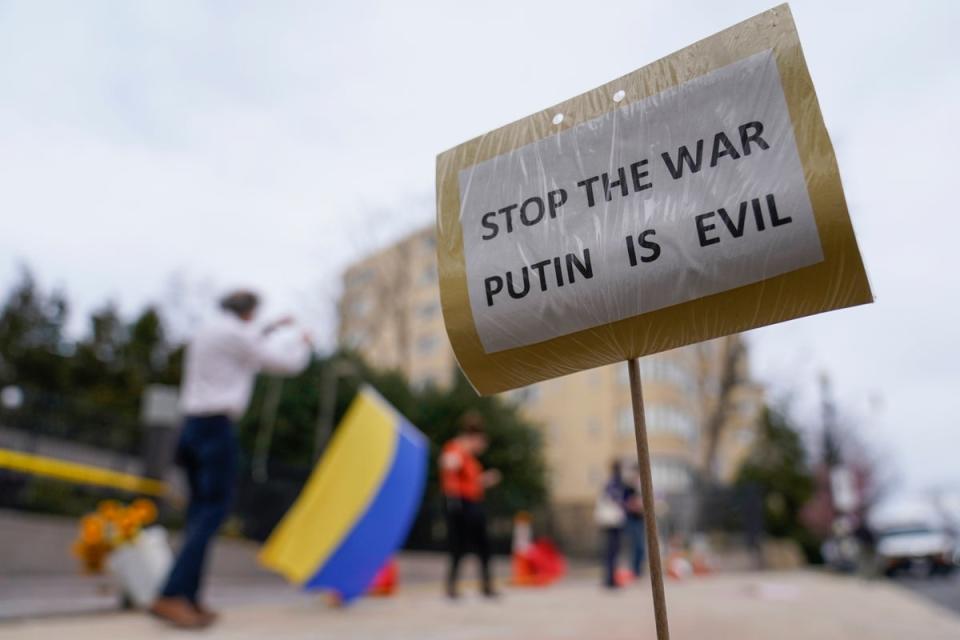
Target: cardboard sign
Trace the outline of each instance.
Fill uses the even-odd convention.
[[[438,157],[438,253],[441,295],[446,326],[461,368],[480,393],[498,392],[576,371],[824,311],[873,301],[846,208],[834,153],[825,129],[789,9],[782,5],[608,84],[447,151]]]

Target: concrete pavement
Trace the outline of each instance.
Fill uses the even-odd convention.
[[[471,640],[535,638],[539,640],[583,639],[608,640],[655,638],[649,587],[637,585],[613,594],[599,589],[594,579],[575,578],[544,590],[511,590],[498,602],[488,602],[472,596],[452,604],[438,595],[436,585],[411,585],[393,598],[365,600],[348,609],[330,609],[321,597],[290,592],[285,600],[225,609],[221,624],[203,633],[204,638],[349,639]],[[798,640],[865,640],[924,640],[960,638],[959,617],[883,580],[870,583],[813,572],[723,575],[668,585],[668,601],[673,639]],[[38,620],[22,620],[0,624],[0,639],[19,638],[27,640],[184,637],[189,634],[168,629],[143,614],[127,613]]]
[[[70,555],[70,544],[77,534],[77,519],[4,510],[0,510],[0,622],[13,619],[114,612],[118,609],[121,597],[114,580],[107,576],[80,576],[77,560]],[[246,540],[220,538],[213,547],[208,575],[210,602],[215,607],[240,607],[248,604],[287,601],[296,595],[283,578],[262,568],[256,561],[257,543]],[[438,583],[444,574],[445,557],[437,554],[404,552],[397,559],[406,584]],[[497,558],[499,575],[507,575],[503,559]]]
[[[203,635],[208,638],[436,638],[463,640],[496,638],[585,639],[654,638],[649,586],[637,585],[615,595],[600,591],[594,565],[577,567],[572,578],[547,590],[509,591],[501,603],[488,603],[472,597],[453,605],[439,596],[444,557],[417,553],[400,555],[401,593],[393,599],[368,599],[347,610],[329,609],[322,597],[300,593],[275,575],[262,570],[254,560],[256,544],[238,540],[220,540],[214,550],[208,600],[224,612],[223,623]],[[890,581],[865,582],[814,572],[727,574],[667,586],[673,638],[806,639],[960,638],[960,618]],[[162,638],[185,635],[166,628],[142,614],[116,612],[119,596],[110,579],[79,576],[68,546],[77,528],[73,520],[0,510],[0,640],[11,638]],[[509,568],[501,564],[497,574],[506,577]]]

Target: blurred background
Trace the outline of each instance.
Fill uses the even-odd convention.
[[[516,512],[522,511],[575,562],[591,568],[600,543],[591,518],[611,460],[636,461],[626,365],[595,369],[491,398],[478,398],[457,369],[440,313],[433,229],[434,157],[444,149],[614,78],[770,7],[764,2],[497,2],[479,3],[35,2],[0,1],[0,447],[183,484],[168,455],[179,421],[176,405],[185,342],[229,287],[252,286],[265,296],[265,317],[290,312],[312,331],[317,346],[310,368],[292,380],[260,376],[251,409],[241,423],[242,481],[226,533],[239,545],[219,558],[224,583],[251,586],[246,598],[263,598],[276,585],[253,568],[252,553],[292,503],[360,383],[371,383],[430,438],[434,457],[465,409],[479,408],[492,431],[487,464],[504,472],[504,485],[490,494],[491,528],[499,552],[510,553]],[[664,553],[707,548],[715,571],[794,570],[814,565],[846,576],[865,572],[960,612],[960,467],[957,462],[960,403],[960,293],[952,216],[952,151],[959,146],[960,60],[953,42],[960,12],[953,2],[790,3],[838,158],[854,226],[877,299],[874,305],[813,317],[644,358],[642,364]],[[84,591],[68,549],[78,516],[123,493],[0,468],[0,576],[17,577],[20,600],[4,578],[0,617],[104,607],[114,594]],[[433,463],[428,490],[407,544],[414,579],[434,580],[429,551],[442,550],[445,533]],[[161,503],[161,521],[176,529],[180,506]],[[30,540],[50,540],[51,553],[26,552]]]

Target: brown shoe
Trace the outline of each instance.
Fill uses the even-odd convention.
[[[195,603],[193,607],[195,611],[200,617],[206,625],[210,625],[216,622],[219,617],[218,613],[199,603]]]
[[[170,625],[184,629],[198,629],[206,627],[209,623],[198,613],[187,599],[180,597],[161,597],[156,600],[148,611],[154,616]]]

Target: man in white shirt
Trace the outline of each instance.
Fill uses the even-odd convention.
[[[229,511],[238,460],[238,445],[234,424],[245,412],[251,396],[256,375],[261,371],[284,375],[296,375],[309,364],[311,348],[308,336],[304,334],[284,343],[270,335],[277,329],[292,322],[287,318],[258,329],[253,322],[259,300],[255,293],[237,290],[220,301],[221,314],[197,333],[187,349],[181,395],[182,408],[185,418],[177,452],[178,461],[185,467],[191,492],[184,541],[161,595],[151,607],[151,613],[169,623],[182,628],[202,628],[212,623],[217,616],[201,604],[198,596],[208,545]]]

